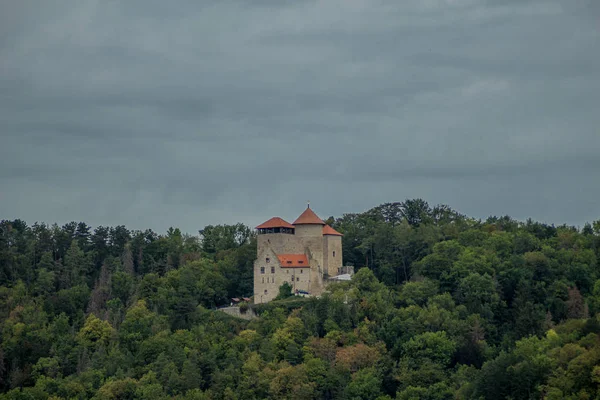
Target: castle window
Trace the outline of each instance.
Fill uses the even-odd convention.
[[[296,281],[299,281],[299,277],[298,278],[297,276]]]
[[[268,256],[266,259],[266,263],[270,263],[270,259]]]
[[[275,273],[275,267],[271,267],[271,273]]]
[[[300,269],[300,272],[303,273],[303,269]]]
[[[265,296],[268,292],[267,289],[265,289],[264,292]]]
[[[288,259],[287,264],[292,264],[292,262],[293,261],[289,260]]]
[[[335,257],[335,251],[333,251],[333,257]]]
[[[303,260],[298,260],[299,265],[300,264],[303,264]]]
[[[265,283],[265,280],[263,276],[262,281],[262,283]]]
[[[264,274],[265,272],[265,267],[261,267],[261,274]]]

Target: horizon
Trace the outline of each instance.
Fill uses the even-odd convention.
[[[73,222],[78,223],[82,222],[87,224],[90,228],[95,229],[100,226],[107,227],[113,227],[122,225],[130,231],[144,231],[149,229],[156,233],[161,235],[165,233],[170,229],[178,229],[184,234],[194,236],[198,236],[200,231],[207,226],[228,225],[232,225],[240,223],[248,227],[254,231],[256,226],[274,217],[279,217],[289,223],[299,216],[302,211],[294,217],[290,218],[279,215],[271,215],[257,222],[247,223],[243,221],[235,221],[226,223],[222,222],[204,224],[193,231],[186,231],[177,225],[172,225],[162,230],[155,229],[151,227],[132,227],[125,224],[117,224],[113,225],[105,224],[90,224],[84,220],[67,220],[62,222],[50,221],[28,221],[22,218],[8,218],[0,217],[0,221],[9,221],[20,220],[24,222],[30,227],[35,224],[45,224],[50,227],[55,224],[60,227]],[[508,217],[520,224],[525,224],[529,218],[534,222],[549,226],[558,227],[564,226],[577,228],[580,232],[586,224],[592,224],[600,219],[596,220],[585,221],[580,225],[542,221],[529,217],[521,219],[508,215],[494,214],[484,217],[474,217],[448,206],[454,211],[465,216],[465,217],[485,224],[487,219],[497,217],[497,218]],[[347,214],[361,214],[366,212],[381,205],[394,202],[389,202],[376,205],[362,211],[345,213],[338,215],[322,215],[313,209],[319,218],[325,221],[330,217],[336,219],[341,218]],[[441,204],[429,204],[432,208]]]

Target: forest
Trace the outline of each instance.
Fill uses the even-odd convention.
[[[330,218],[326,221],[343,234],[343,264],[354,265],[356,273],[351,281],[331,284],[321,298],[297,298],[282,287],[278,300],[259,307],[244,303],[259,316],[250,320],[238,319],[217,310],[235,297],[251,297],[253,289],[252,267],[256,254],[255,230],[242,224],[206,226],[193,235],[172,227],[164,234],[118,226],[93,228],[80,221],[62,225],[2,219],[0,226],[0,399],[180,399],[184,400],[281,399],[423,399],[427,400],[474,399],[600,399],[600,220],[577,227],[516,220],[508,216],[474,219],[443,205],[431,206],[420,198],[400,202],[383,204],[367,211]]]

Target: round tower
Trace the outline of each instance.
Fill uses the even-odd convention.
[[[325,223],[310,209],[309,205],[306,210],[292,223],[295,229],[295,235],[299,237],[322,237],[322,230]]]

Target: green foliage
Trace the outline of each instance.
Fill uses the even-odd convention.
[[[108,322],[98,319],[94,314],[90,314],[86,320],[83,326],[76,336],[76,339],[79,344],[85,348],[90,348],[88,347],[96,348],[100,346],[106,346],[109,342],[114,334],[114,330]]]
[[[384,204],[367,211],[327,220],[342,234],[344,262],[355,265],[356,273],[351,281],[334,283],[318,298],[293,297],[289,286],[282,286],[278,300],[259,305],[240,304],[240,308],[252,307],[259,317],[247,322],[214,310],[233,297],[252,296],[256,239],[250,229],[242,224],[207,226],[195,237],[171,227],[163,236],[151,231],[131,231],[123,226],[91,228],[84,223],[29,226],[21,220],[0,221],[0,399],[368,399],[599,399],[600,367],[600,276],[597,265],[600,254],[600,220],[586,225],[580,230],[566,226],[555,227],[531,221],[520,222],[505,216],[477,222],[443,205],[432,207],[421,199]]]
[[[284,282],[279,288],[279,292],[275,299],[276,300],[282,300],[290,297],[293,296],[293,288],[291,284],[287,282]]]
[[[415,336],[405,343],[404,348],[404,355],[413,363],[420,364],[429,361],[443,365],[448,365],[455,351],[455,343],[447,337],[446,331],[428,332]]]

